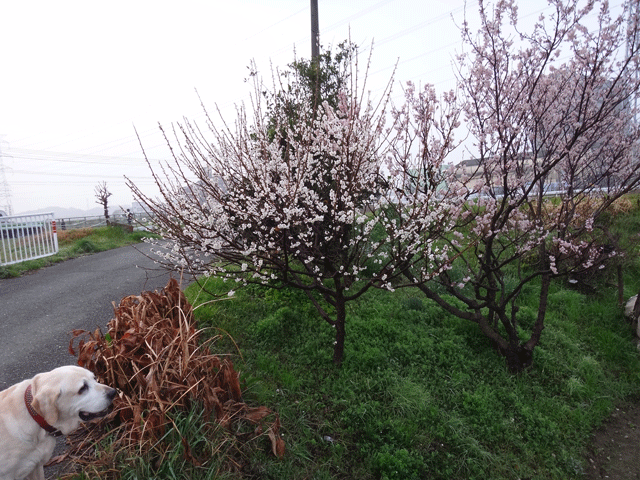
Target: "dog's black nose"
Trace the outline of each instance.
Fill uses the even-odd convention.
[[[114,399],[117,393],[117,390],[112,388],[107,393],[107,398],[111,401]]]

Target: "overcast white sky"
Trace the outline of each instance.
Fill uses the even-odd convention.
[[[0,169],[0,210],[7,210],[10,203],[14,214],[55,206],[85,209],[96,207],[94,189],[103,180],[113,194],[109,204],[130,207],[133,198],[122,177],[126,175],[152,194],[152,182],[134,131],[135,126],[151,159],[168,159],[168,152],[158,134],[158,121],[166,126],[185,117],[196,121],[203,118],[195,88],[211,112],[217,103],[232,121],[234,104],[242,101],[250,91],[250,84],[244,82],[252,58],[266,77],[272,64],[281,68],[297,57],[310,58],[310,0],[183,0],[179,1],[137,0],[114,0],[107,2],[57,0],[4,1],[0,21],[0,145],[4,169]],[[462,45],[454,22],[462,23],[464,0],[319,0],[319,20],[321,43],[325,46],[339,43],[349,37],[362,48],[375,42],[369,83],[374,94],[386,84],[398,60],[397,82],[432,83],[439,91],[453,87],[452,58]],[[539,0],[521,0],[522,15],[538,15],[547,2]],[[468,16],[476,12],[477,0],[467,0]],[[401,89],[396,85],[395,94],[401,96]]]

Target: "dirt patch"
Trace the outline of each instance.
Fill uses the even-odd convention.
[[[640,480],[640,405],[634,404],[629,404],[616,409],[611,416],[594,435],[587,459],[588,465],[586,479],[591,480],[607,479],[612,480]]]

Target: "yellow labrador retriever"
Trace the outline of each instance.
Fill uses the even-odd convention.
[[[80,423],[106,414],[116,394],[116,390],[97,382],[93,373],[79,366],[63,366],[12,386],[0,392],[0,480],[45,480],[43,466],[51,458],[55,445],[55,436],[68,434],[77,428]]]

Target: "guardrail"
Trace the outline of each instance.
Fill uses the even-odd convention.
[[[97,227],[106,226],[106,221],[104,216],[88,216],[84,217],[77,217],[57,218],[56,221],[59,230],[69,230],[85,228],[93,228]]]
[[[8,265],[53,255],[58,252],[58,244],[56,226],[53,213],[29,215],[7,216],[0,217],[0,265]]]
[[[55,219],[59,230],[69,230],[85,228],[93,228],[105,226],[107,225],[105,218],[102,214],[101,216],[68,217],[59,217]],[[144,216],[140,214],[134,214],[118,213],[120,212],[110,214],[110,223],[125,225],[125,224],[134,225]]]

